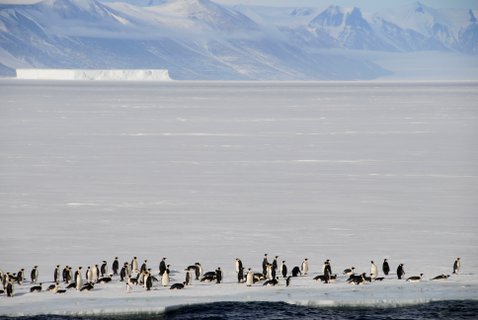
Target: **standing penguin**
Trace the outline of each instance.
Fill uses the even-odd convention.
[[[284,279],[285,278],[287,277],[287,267],[285,263],[287,261],[283,260],[280,267],[280,271]]]
[[[276,279],[276,274],[278,267],[278,261],[277,263],[278,256],[276,255],[272,263],[272,272],[271,272],[273,280],[274,279]]]
[[[169,286],[170,279],[169,275],[170,271],[169,269],[169,265],[165,268],[167,269],[163,272],[161,282],[162,280],[162,285],[165,287]]]
[[[124,281],[129,275],[128,270],[128,266],[126,261],[121,269],[120,274],[120,281]]]
[[[246,277],[246,285],[247,287],[251,287],[253,285],[254,281],[254,272],[250,269],[252,268],[248,268],[248,271]]]
[[[82,288],[83,284],[83,280],[81,272],[82,267],[80,266],[75,273],[75,286],[78,291]]]
[[[102,261],[102,266],[101,264],[100,271],[101,277],[105,277],[107,275],[108,271],[107,263],[106,261]]]
[[[375,279],[378,275],[378,271],[376,265],[375,266],[374,261],[371,261],[370,273],[371,279]]]
[[[62,276],[63,282],[67,283],[69,282],[68,277],[69,269],[68,271],[68,266],[65,266],[62,271]]]
[[[87,269],[85,276],[87,284],[88,283],[92,283],[92,271],[90,266],[88,266]]]
[[[139,269],[137,257],[134,257],[131,263],[132,272],[137,273],[139,273]]]
[[[244,270],[242,262],[239,258],[236,258],[235,267],[237,275],[238,283],[240,283],[242,282],[244,278],[244,274],[243,270]]]
[[[266,267],[266,279],[270,280],[274,279],[272,273],[272,264],[267,264]]]
[[[390,269],[387,259],[384,259],[382,266],[382,270],[384,274],[384,275],[388,275],[390,271]]]
[[[151,275],[147,270],[145,276],[144,281],[144,285],[147,291],[150,291],[152,286],[152,277]]]
[[[458,274],[461,266],[460,258],[459,257],[454,261],[453,268],[453,274]]]
[[[266,277],[267,273],[267,265],[269,265],[268,258],[267,259],[267,254],[264,254],[264,257],[262,263],[262,269],[264,277]]]
[[[147,260],[144,260],[143,264],[141,265],[140,272],[146,272],[148,268],[147,267]]]
[[[405,274],[404,268],[403,266],[405,265],[401,264],[400,264],[397,269],[397,275],[398,279],[402,279],[402,278]]]
[[[186,269],[185,272],[186,270],[185,279],[185,285],[190,285],[192,281],[192,279],[190,271]]]
[[[92,283],[96,283],[98,281],[99,275],[99,269],[97,264],[95,264],[92,268],[91,273],[92,271],[91,277]]]
[[[301,268],[302,273],[306,276],[309,268],[308,264],[308,260],[306,257],[302,263]]]
[[[220,267],[219,267],[215,270],[216,276],[216,283],[219,284],[221,283],[223,275],[222,276],[222,271]]]
[[[57,265],[54,271],[54,283],[59,282],[60,280],[60,265]]]
[[[118,257],[115,257],[115,261],[114,259],[112,266],[113,273],[114,275],[118,275],[119,266],[119,262]]]
[[[38,266],[34,266],[34,267],[31,271],[31,275],[30,273],[31,279],[31,283],[37,283],[39,274],[38,270]]]
[[[323,272],[324,276],[325,274],[332,275],[332,271],[330,261],[328,258],[324,263],[323,268]]]
[[[166,270],[167,268],[165,260],[166,260],[166,257],[163,257],[160,263],[159,268],[159,275],[162,276]]]
[[[9,279],[6,283],[5,289],[7,294],[7,297],[13,297],[14,293],[14,281]]]

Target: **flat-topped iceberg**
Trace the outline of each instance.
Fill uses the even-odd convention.
[[[167,81],[171,80],[167,69],[17,69],[16,71],[18,79],[49,80],[98,80],[115,81],[119,80],[126,81]]]

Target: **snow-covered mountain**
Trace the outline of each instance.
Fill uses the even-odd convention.
[[[356,8],[333,6],[322,8],[280,8],[245,6],[224,6],[209,0],[146,0],[142,1],[54,0],[45,0],[33,5],[0,5],[0,74],[9,75],[16,68],[46,67],[51,68],[167,68],[174,79],[267,79],[271,80],[298,79],[371,79],[388,74],[386,70],[364,58],[363,54],[355,55],[354,51],[395,52],[410,52],[422,50],[445,51],[478,54],[478,30],[476,14],[473,10],[438,10],[416,3],[403,7],[371,14]]]

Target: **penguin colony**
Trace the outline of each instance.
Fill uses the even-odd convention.
[[[153,271],[148,265],[148,260],[144,260],[140,266],[137,256],[131,260],[121,264],[117,256],[112,262],[110,273],[107,261],[103,260],[102,263],[86,267],[86,272],[81,265],[75,269],[71,266],[67,265],[62,268],[59,264],[54,267],[52,281],[50,285],[44,287],[42,283],[38,282],[39,276],[38,266],[34,266],[30,273],[30,281],[27,281],[24,267],[15,273],[0,271],[0,279],[3,289],[0,288],[0,296],[14,297],[14,286],[30,285],[30,293],[48,291],[58,295],[73,290],[82,292],[94,290],[97,285],[103,285],[114,281],[123,283],[127,293],[137,286],[147,291],[156,290],[162,287],[172,290],[180,290],[192,285],[193,281],[208,282],[220,284],[223,279],[223,272],[220,267],[212,271],[204,272],[200,263],[196,262],[186,267],[184,281],[170,284],[171,266],[166,262],[167,258],[163,257],[159,264],[159,271]],[[259,284],[263,286],[291,285],[293,277],[307,277],[309,270],[309,261],[306,257],[300,265],[292,267],[290,273],[285,260],[278,262],[279,256],[275,256],[271,263],[266,253],[262,261],[262,272],[257,272],[249,268],[245,269],[241,260],[236,257],[235,264],[235,271],[237,275],[237,283],[251,287]],[[395,274],[391,274],[391,269],[387,259],[384,259],[381,267],[384,276],[380,277],[377,265],[371,260],[369,275],[367,272],[357,273],[354,266],[344,269],[340,279],[352,285],[357,285],[386,280],[385,276],[396,277],[411,282],[420,282],[423,278],[423,274],[406,277],[404,264],[400,263],[397,268]],[[315,281],[328,284],[338,280],[338,275],[333,273],[330,259],[322,263],[321,273],[312,278]],[[461,267],[461,259],[457,257],[452,266],[452,275],[458,275]],[[449,279],[450,275],[440,274],[430,279],[432,281]]]

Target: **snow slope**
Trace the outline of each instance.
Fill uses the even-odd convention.
[[[171,80],[167,70],[103,70],[59,69],[17,69],[16,71],[18,79],[43,80],[97,80],[112,81],[117,80],[140,81],[166,81]]]
[[[90,293],[71,291],[59,296],[48,292],[29,294],[29,283],[16,287],[17,295],[13,299],[0,298],[0,314],[73,313],[77,314],[157,310],[180,304],[226,300],[241,301],[260,300],[312,304],[402,304],[448,299],[476,299],[478,291],[477,225],[478,157],[476,143],[478,83],[474,82],[335,82],[326,83],[170,82],[153,83],[63,82],[3,80],[0,86],[2,121],[0,128],[0,204],[2,231],[0,235],[0,269],[13,272],[38,265],[42,282],[51,283],[55,265],[90,266],[107,259],[110,268],[115,255],[121,262],[148,259],[148,264],[157,274],[159,261],[165,256],[173,271],[172,282],[184,280],[184,268],[199,260],[206,272],[221,267],[224,272],[224,284],[195,283],[184,291],[172,292],[155,284],[151,293],[137,286],[128,294],[116,277],[112,284],[100,284]],[[290,269],[307,257],[310,262],[310,275],[292,280],[291,287],[248,287],[235,283],[234,259],[240,257],[246,267],[260,272],[263,254],[285,260]],[[383,281],[360,286],[347,285],[340,271],[355,265],[357,272],[369,272],[371,259],[380,265],[385,257],[389,260],[393,273]],[[334,273],[340,274],[337,282],[326,286],[311,279],[321,272],[323,260],[330,259]],[[398,263],[405,263],[406,276],[425,274],[425,280],[416,284],[394,279]],[[428,280],[439,274],[450,274],[455,257],[462,257],[462,272],[441,283]]]

